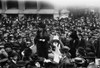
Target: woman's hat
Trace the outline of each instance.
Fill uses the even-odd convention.
[[[59,42],[59,36],[55,35],[52,40],[52,42]]]
[[[83,64],[85,60],[82,58],[76,57],[75,59],[75,63],[79,64]]]
[[[59,36],[55,35],[53,38],[53,40],[59,40]]]
[[[89,47],[86,47],[85,52],[86,50],[86,53],[92,52],[96,52],[94,50]]]
[[[2,45],[0,45],[0,48],[4,48],[4,46]]]
[[[91,52],[87,53],[87,58],[95,58],[95,53],[94,52]]]
[[[67,46],[63,46],[62,49],[62,51],[69,51],[71,49]]]

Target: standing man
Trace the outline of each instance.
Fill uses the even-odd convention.
[[[96,52],[96,57],[99,58],[100,58],[100,37],[95,41],[94,45]]]
[[[71,58],[75,58],[76,56],[76,52],[77,46],[79,43],[79,39],[77,35],[77,32],[76,31],[72,31],[71,36],[70,34],[71,39],[69,43],[70,50],[69,51],[71,54]]]
[[[40,24],[39,22],[39,26],[36,37],[35,36],[34,42],[37,47],[37,54],[40,58],[41,57],[48,59],[48,50],[49,46],[48,45],[49,37],[45,28],[46,28],[46,25],[41,22]]]

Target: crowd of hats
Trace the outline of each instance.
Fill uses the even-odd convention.
[[[100,20],[97,14],[96,13],[94,14],[87,14],[87,16],[83,16],[75,19],[76,18],[70,17],[58,20],[54,20],[53,18],[49,19],[48,18],[42,19],[38,19],[40,20],[35,19],[32,17],[25,17],[25,16],[20,19],[18,17],[14,17],[14,18],[10,16],[11,17],[2,17],[0,20],[0,45],[5,43],[9,41],[10,40],[16,41],[17,40],[21,38],[27,38],[28,41],[32,39],[31,38],[36,36],[36,32],[38,29],[38,27],[42,28],[47,29],[47,30],[49,33],[50,34],[55,34],[56,31],[59,35],[59,36],[63,34],[66,34],[66,37],[70,36],[68,34],[72,32],[74,30],[78,32],[82,37],[83,38],[86,40],[89,39],[87,40],[91,40],[91,42],[94,42],[99,36],[100,38]],[[69,37],[73,37],[78,38],[74,36],[76,34],[74,33]],[[90,48],[87,48],[87,52],[89,49]],[[82,53],[81,50],[80,52]],[[90,54],[92,54],[91,52]],[[12,39],[13,38],[15,39]]]

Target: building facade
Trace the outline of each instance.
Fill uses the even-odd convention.
[[[42,16],[40,17],[46,17],[44,16],[49,17],[55,17],[53,16],[58,14],[58,11],[55,12],[54,6],[49,3],[41,1],[35,0],[30,1],[28,0],[0,0],[0,16],[3,15],[5,16],[10,15],[19,15],[17,16],[22,17],[24,15],[32,15],[36,17],[38,15]]]

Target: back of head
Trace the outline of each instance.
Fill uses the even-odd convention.
[[[72,39],[78,39],[77,32],[76,31],[72,31],[72,32],[70,36]]]

